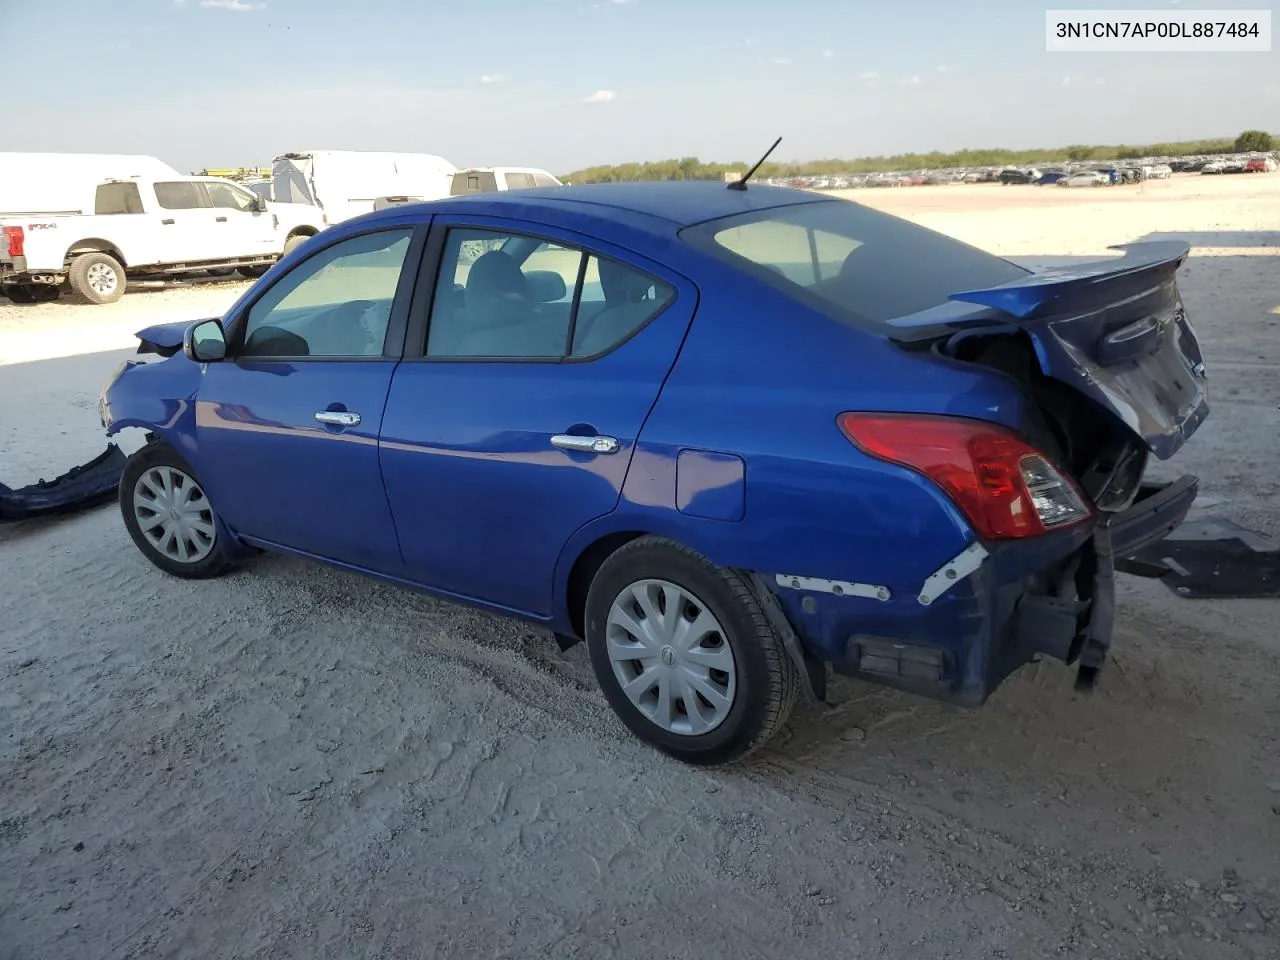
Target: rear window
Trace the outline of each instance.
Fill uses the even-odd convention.
[[[495,175],[491,172],[461,172],[453,175],[450,192],[452,196],[466,195],[475,193],[496,191],[498,187]]]
[[[996,256],[906,220],[847,201],[829,200],[771,208],[703,223],[682,231],[682,238],[700,249],[726,260],[836,318],[856,323],[876,325],[942,305],[952,293],[1002,284],[1028,275],[1026,270]]]
[[[198,184],[190,181],[172,181],[170,182],[156,182],[154,187],[158,203],[163,208],[167,210],[198,209],[202,207],[203,194]]]

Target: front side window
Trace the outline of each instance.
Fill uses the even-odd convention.
[[[203,193],[198,183],[190,181],[172,181],[170,182],[155,182],[154,187],[158,203],[163,209],[173,210],[197,209],[203,207]]]
[[[774,284],[792,295],[843,321],[873,326],[939,306],[954,293],[1002,284],[1025,277],[1028,271],[994,255],[901,218],[844,200],[824,200],[763,209],[686,228],[681,234],[686,241]]]
[[[529,238],[481,230],[455,229],[449,232],[434,298],[426,348],[428,357],[537,359],[556,360],[591,357],[606,352],[644,326],[676,297],[674,288],[625,263],[550,241],[531,244]]]
[[[359,235],[326,248],[298,264],[250,308],[239,355],[249,357],[301,358],[306,357],[379,357],[383,353],[392,305],[414,231],[410,228]]]
[[[535,186],[535,181],[533,175],[523,172],[508,172],[504,175],[507,188],[509,190],[528,188]]]
[[[241,212],[252,212],[255,208],[255,198],[250,192],[234,187],[229,184],[210,182],[205,185],[213,207],[218,208],[235,210]]]

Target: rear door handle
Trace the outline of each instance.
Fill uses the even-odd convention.
[[[335,426],[341,426],[345,427],[358,425],[362,420],[358,413],[347,411],[319,411],[314,414],[315,420],[323,424]]]
[[[175,221],[174,219],[164,219],[161,221],[162,225],[174,225]]]
[[[620,445],[616,438],[607,436],[583,436],[562,434],[551,436],[551,444],[557,448],[579,452],[601,454],[612,454],[618,452]]]
[[[216,218],[216,222],[222,223],[223,222],[227,222],[227,217],[223,216],[221,216]]]

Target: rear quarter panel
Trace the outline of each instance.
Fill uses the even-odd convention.
[[[643,430],[617,512],[579,532],[569,554],[607,532],[634,530],[669,536],[691,546],[719,565],[888,586],[895,594],[918,591],[922,581],[973,541],[972,529],[950,500],[932,482],[907,469],[874,460],[858,451],[838,429],[837,415],[850,410],[919,412],[979,418],[1016,426],[1022,418],[1022,399],[1013,383],[989,372],[903,352],[879,336],[842,325],[727,267],[706,260],[691,273],[700,279],[700,305],[679,357]],[[701,493],[709,508],[688,511]],[[743,471],[730,470],[732,457],[741,459]],[[692,462],[701,475],[690,476],[686,467]]]

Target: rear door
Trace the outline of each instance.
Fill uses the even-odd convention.
[[[214,214],[203,186],[197,181],[185,180],[157,181],[153,184],[159,219],[157,263],[180,263],[201,261],[219,257],[219,239],[214,230]]]
[[[405,560],[412,578],[440,589],[539,616],[550,614],[553,571],[563,545],[580,526],[614,510],[642,427],[679,350],[696,306],[693,284],[659,265],[577,235],[547,227],[530,237],[529,225],[490,218],[437,217],[412,313],[406,356],[392,382],[381,434],[382,469]]]

